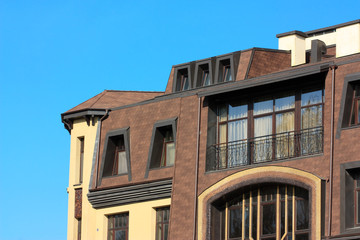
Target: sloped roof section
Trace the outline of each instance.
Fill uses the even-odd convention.
[[[151,99],[157,96],[165,94],[162,92],[158,92],[136,91],[123,91],[106,90],[84,102],[65,112],[64,114],[68,114],[80,111],[87,109],[105,109],[123,106]]]

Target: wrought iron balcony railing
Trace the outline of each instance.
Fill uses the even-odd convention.
[[[278,134],[258,137],[254,138],[214,145],[209,148],[207,153],[212,155],[207,159],[212,161],[208,162],[208,170],[214,170],[230,168],[243,165],[255,164],[265,162],[291,158],[308,155],[318,154],[323,152],[323,126],[314,128],[304,129],[300,131],[285,132]]]

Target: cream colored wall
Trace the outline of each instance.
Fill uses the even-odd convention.
[[[306,38],[306,50],[310,50],[311,48],[311,41],[317,39],[323,41],[327,46],[336,44],[336,42],[337,36],[336,38],[337,33],[336,32],[332,32],[327,34],[315,36]]]
[[[91,173],[92,161],[97,129],[97,120],[94,126],[90,123],[89,127],[84,119],[79,119],[74,121],[71,133],[70,156],[69,182],[68,193],[68,227],[67,240],[75,240],[77,235],[77,221],[74,216],[75,204],[75,189],[82,188],[83,193],[82,200],[82,239],[92,239],[91,234],[88,230],[94,228],[95,224],[94,220],[95,212],[88,201],[86,194],[88,193],[89,183]],[[83,183],[79,185],[80,149],[80,144],[79,137],[84,137],[84,149],[83,172]]]
[[[129,240],[155,240],[156,214],[156,208],[170,206],[170,198],[167,199],[157,200],[138,203],[120,206],[96,210],[96,235],[91,239],[103,240],[107,240],[108,217],[106,216],[121,213],[129,212]]]
[[[359,23],[348,26],[342,27],[343,28],[338,28],[336,32],[337,34],[337,41],[336,46],[337,44],[336,53],[336,57],[340,57],[352,54],[359,53],[360,51],[360,23]]]
[[[83,240],[107,240],[107,216],[110,215],[127,212],[129,213],[129,240],[155,240],[155,235],[156,213],[155,208],[170,206],[170,198],[139,203],[101,209],[96,210],[92,207],[87,198],[91,173],[92,162],[98,121],[94,126],[88,126],[84,119],[74,120],[73,128],[71,132],[70,159],[69,181],[68,194],[68,227],[67,240],[77,240],[77,221],[74,216],[75,206],[75,189],[82,188],[83,193],[82,200],[82,227],[81,232]],[[84,151],[83,174],[83,183],[79,185],[79,174],[80,144],[79,137],[84,137],[85,142]]]
[[[278,43],[278,48],[281,50],[291,50],[291,65],[294,66],[302,64],[304,64],[306,60],[305,45],[305,38],[295,34],[294,34],[292,35],[291,35],[279,38]]]

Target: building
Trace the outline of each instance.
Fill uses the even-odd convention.
[[[133,240],[236,239],[360,239],[360,19],[350,22],[306,32],[295,31],[278,34],[279,49],[254,48],[173,66],[165,92],[105,91],[61,115],[65,127],[71,134],[68,217],[68,239],[129,239]]]

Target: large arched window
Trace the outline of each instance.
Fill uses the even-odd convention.
[[[310,239],[310,227],[309,194],[307,190],[296,186],[280,184],[266,184],[268,185],[254,186],[231,192],[212,203],[212,223],[210,229],[211,235],[211,239],[242,240],[248,239],[261,240],[274,240],[278,239],[299,240],[306,240]]]

